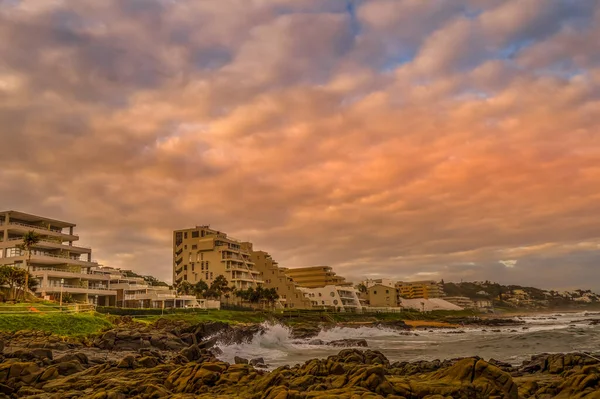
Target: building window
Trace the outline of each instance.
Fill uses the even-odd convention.
[[[320,303],[323,305],[326,303],[323,301]]]
[[[318,295],[320,297],[323,295],[319,292]]]
[[[192,246],[192,250],[197,250],[197,244],[193,244]]]
[[[210,272],[210,278],[212,281],[213,277],[213,272]]]
[[[184,239],[187,239],[188,237],[188,233],[186,232],[184,232]]]
[[[203,260],[204,260],[203,253],[200,254],[200,259]]]
[[[334,292],[330,292],[330,296],[333,297],[335,297],[335,293]]]
[[[386,294],[389,294],[389,290],[386,290]]]
[[[206,278],[207,281],[209,278],[209,274],[207,271],[205,276]]]
[[[187,281],[187,274],[183,276],[185,281]]]
[[[209,270],[209,261],[206,261],[206,270]]]
[[[201,265],[201,270],[204,271],[204,263],[202,260]]]
[[[377,291],[375,289],[373,292],[374,295],[377,295]]]
[[[191,235],[192,238],[198,238],[199,236],[199,231],[193,231]]]
[[[192,260],[192,254],[190,251],[188,259],[189,262],[192,262],[193,258]]]
[[[195,265],[193,262],[191,265],[191,270],[194,271]]]
[[[184,249],[187,250],[187,245],[188,244],[184,245]]]

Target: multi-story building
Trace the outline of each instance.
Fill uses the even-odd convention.
[[[475,308],[476,306],[474,302],[470,298],[461,296],[453,296],[451,297],[444,297],[443,299],[446,301],[463,308],[468,309]]]
[[[388,285],[377,284],[371,285],[368,289],[368,301],[370,307],[395,307],[399,306],[399,301],[398,290],[392,285]]]
[[[193,228],[173,231],[173,278],[174,284],[179,284],[184,281],[194,284],[203,279],[209,286],[217,276],[223,275],[231,285],[239,290],[244,290],[251,287],[255,288],[263,283],[260,271],[256,270],[250,251],[243,247],[241,241],[228,237],[225,233],[212,229],[207,226],[197,226]]]
[[[378,279],[367,279],[363,281],[362,282],[363,285],[368,288],[375,285],[380,285],[393,287],[395,285],[392,279],[387,279],[382,278]]]
[[[285,274],[294,280],[300,287],[311,288],[315,288],[324,287],[328,285],[339,286],[352,286],[352,282],[347,282],[344,277],[338,276],[330,266],[313,266],[311,267],[289,268],[285,268]]]
[[[93,272],[99,265],[92,260],[92,249],[88,247],[75,245],[80,237],[74,233],[75,224],[63,221],[15,211],[0,212],[0,230],[1,234],[0,249],[0,264],[26,267],[27,252],[18,247],[23,241],[23,235],[32,230],[40,236],[40,240],[31,250],[30,272],[39,282],[35,292],[38,296],[49,299],[58,297],[61,293],[68,294],[75,300],[79,302],[88,302],[105,305],[114,305],[116,300],[116,291],[110,289],[108,280],[106,276]]]
[[[308,288],[302,287],[298,288],[304,292],[305,297],[311,301],[313,308],[329,309],[342,312],[362,312],[362,305],[359,299],[357,290],[351,286],[341,286],[327,285],[323,287]]]
[[[311,300],[305,297],[303,292],[299,288],[292,278],[286,275],[286,269],[279,267],[278,263],[267,252],[261,251],[253,251],[251,243],[244,243],[244,247],[249,250],[251,254],[251,258],[255,265],[256,270],[262,273],[262,277],[265,288],[275,288],[279,296],[279,306],[285,308],[306,309],[311,308]]]
[[[443,297],[443,289],[440,283],[432,280],[425,280],[427,281],[404,282],[400,281],[395,284],[401,298],[409,299],[422,298],[428,299],[429,298],[439,298]]]

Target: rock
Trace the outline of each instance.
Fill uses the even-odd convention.
[[[265,363],[263,358],[261,357],[257,357],[259,358],[254,358],[249,361],[249,364],[253,366],[264,365]]]
[[[89,359],[85,353],[79,352],[78,353],[70,354],[66,354],[61,357],[54,360],[53,362],[54,364],[66,362],[77,362],[83,365],[85,365],[89,364]]]
[[[310,345],[326,345],[326,342],[322,340],[318,339],[314,339],[310,341],[307,343]]]
[[[0,341],[0,354],[2,354],[4,350],[5,345],[3,340],[1,338]]]
[[[129,355],[125,357],[118,363],[117,367],[120,368],[132,369],[137,368],[138,364],[136,360],[132,355]]]
[[[342,340],[337,340],[328,342],[327,345],[331,346],[342,347],[368,347],[367,341],[364,339],[340,339]]]
[[[0,383],[0,393],[6,395],[12,395],[12,394],[14,391],[14,389],[9,386]]]
[[[249,364],[249,363],[248,359],[243,358],[236,356],[234,358],[234,363],[237,364]]]

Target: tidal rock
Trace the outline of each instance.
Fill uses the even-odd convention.
[[[254,358],[249,361],[249,364],[253,366],[264,365],[265,363],[263,358],[261,357],[257,357],[259,358]]]
[[[235,364],[249,364],[249,363],[248,359],[243,358],[236,356],[235,355],[234,360]]]
[[[340,347],[368,347],[367,341],[364,339],[342,339],[340,340],[336,340],[328,342],[327,345],[331,346]]]

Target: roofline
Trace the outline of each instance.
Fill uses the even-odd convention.
[[[17,218],[21,217],[32,218],[37,219],[34,221],[43,221],[48,222],[58,227],[76,227],[76,224],[56,219],[54,219],[24,212],[12,210],[5,211],[0,211],[0,214],[8,214]]]

